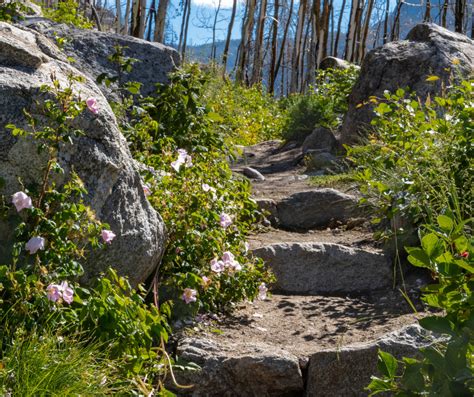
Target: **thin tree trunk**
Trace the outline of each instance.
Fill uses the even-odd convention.
[[[385,17],[384,21],[383,40],[383,44],[386,44],[388,41],[388,27],[390,11],[390,2],[388,1],[386,2]]]
[[[180,33],[178,44],[178,52],[181,53],[181,49],[183,41],[184,34],[186,21],[187,14],[187,10],[188,4],[190,0],[185,0],[184,4],[183,5],[183,13],[181,22]]]
[[[166,22],[166,18],[169,2],[169,0],[160,0],[157,11],[156,18],[154,37],[154,42],[164,43],[164,35]]]
[[[256,84],[260,83],[262,78],[263,58],[263,37],[265,26],[266,16],[267,0],[262,0],[261,2],[258,22],[257,25],[256,37],[254,49],[253,67],[252,70],[251,84]]]
[[[426,0],[426,6],[424,18],[424,22],[431,22],[431,0]]]
[[[298,19],[297,28],[295,36],[294,46],[293,53],[293,57],[292,61],[293,65],[291,76],[290,91],[292,93],[296,92],[298,87],[299,75],[300,69],[299,69],[301,54],[301,45],[302,41],[303,29],[305,23],[306,11],[305,12],[307,1],[305,0],[300,0],[298,15]]]
[[[333,57],[338,57],[338,52],[339,42],[341,30],[341,26],[344,13],[346,5],[346,0],[343,0],[342,2],[340,14],[338,20],[338,24],[336,37],[334,47]]]
[[[115,28],[116,33],[121,33],[122,24],[121,23],[122,14],[121,7],[121,2],[120,0],[116,0],[115,6],[116,8],[116,15],[117,19],[116,26],[116,30]]]
[[[404,0],[398,0],[398,2],[395,16],[391,34],[391,41],[395,41],[399,39],[400,27],[400,20],[401,10],[403,6],[404,2]]]
[[[441,21],[441,26],[445,28],[446,28],[447,24],[447,13],[449,4],[449,0],[444,0],[442,12]]]
[[[124,24],[122,32],[127,35],[129,34],[129,26],[131,7],[131,0],[127,0],[126,4],[126,8],[124,18]],[[116,0],[119,1],[121,0]]]
[[[366,50],[367,41],[369,29],[370,24],[373,10],[374,0],[368,0],[368,2],[366,14],[363,26],[363,29],[362,38],[360,42],[358,57],[358,63],[361,63],[365,56]]]
[[[277,59],[278,30],[279,26],[279,0],[275,0],[274,5],[274,14],[272,24],[272,30],[271,53],[271,58],[269,74],[270,74],[269,84],[269,88],[268,90],[270,94],[274,94],[274,88],[276,76],[275,71]]]
[[[330,14],[332,6],[332,1],[328,0],[324,0],[322,17],[321,22],[321,27],[319,36],[318,51],[318,56],[316,62],[317,67],[321,61],[327,56],[327,50],[329,34],[329,22]]]
[[[236,80],[240,82],[245,81],[247,60],[249,56],[250,48],[251,41],[254,22],[254,17],[256,5],[256,0],[247,0],[246,7],[246,14],[243,21],[242,30],[242,34],[239,52],[240,52],[238,62],[236,73]]]
[[[184,61],[186,53],[187,44],[188,32],[189,24],[190,20],[191,8],[192,1],[190,0],[188,2],[188,6],[186,20],[184,34],[181,51],[181,53],[183,61]]]
[[[214,17],[212,31],[212,43],[211,56],[211,60],[215,61],[216,57],[216,28],[218,17],[221,7],[221,0],[218,0],[218,4]]]
[[[294,0],[290,0],[289,13],[282,40],[280,48],[279,56],[275,67],[275,76],[277,76],[279,72],[280,66],[282,62],[282,59],[285,55],[285,51],[288,33],[291,22],[293,12],[294,4]]]
[[[354,45],[357,26],[356,25],[356,19],[359,0],[352,0],[351,11],[346,42],[344,59],[350,61],[352,58]]]
[[[226,71],[228,58],[228,54],[229,50],[233,27],[234,25],[237,7],[237,0],[233,0],[233,5],[229,24],[227,32],[227,35],[224,49],[222,62],[223,64],[223,74],[225,77]]]
[[[466,6],[465,0],[456,0],[455,5],[455,31],[459,33],[464,33],[464,24],[465,8],[465,4]]]
[[[147,41],[151,41],[152,30],[154,23],[156,26],[156,0],[152,0],[150,8],[148,14],[147,19],[145,25],[148,27],[145,29],[146,35],[146,39]]]

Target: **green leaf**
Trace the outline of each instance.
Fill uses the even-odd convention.
[[[392,391],[393,387],[391,380],[385,379],[381,379],[376,377],[372,377],[371,380],[370,384],[366,387],[366,390],[370,390],[371,391],[370,396],[373,396],[383,392]]]
[[[407,251],[409,255],[407,259],[414,266],[419,267],[423,267],[431,269],[430,261],[428,256],[426,255],[425,251],[420,248],[406,247],[406,251]]]
[[[396,374],[397,369],[398,367],[398,363],[394,356],[389,353],[379,350],[378,355],[378,362],[377,366],[379,370],[382,374],[391,378],[393,378]]]
[[[438,225],[439,225],[442,230],[448,233],[449,233],[453,230],[454,224],[453,220],[449,217],[445,215],[439,215],[437,218]]]
[[[455,332],[453,331],[451,322],[447,318],[435,316],[427,317],[419,320],[420,325],[424,328],[433,332],[447,334],[451,335],[455,335]]]
[[[436,258],[443,253],[443,245],[441,240],[433,233],[429,233],[422,238],[421,243],[422,247],[430,259],[431,258]]]
[[[416,363],[409,363],[406,367],[403,375],[401,381],[402,385],[407,389],[414,391],[419,392],[423,391],[424,387],[424,378],[422,372],[421,373],[422,368],[422,364]]]
[[[440,79],[439,77],[434,75],[430,75],[426,80],[428,82],[432,82],[436,81]]]

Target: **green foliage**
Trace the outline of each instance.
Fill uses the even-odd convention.
[[[453,216],[439,215],[435,226],[427,225],[421,235],[421,247],[407,248],[410,263],[415,266],[429,269],[436,278],[436,283],[425,288],[423,299],[425,303],[434,308],[442,310],[443,315],[425,317],[419,321],[421,326],[430,331],[447,336],[446,342],[421,350],[421,359],[405,358],[399,361],[386,352],[379,352],[379,370],[383,377],[373,377],[368,389],[375,395],[381,392],[391,392],[397,396],[420,396],[424,395],[462,397],[474,395],[474,303],[473,299],[474,283],[474,270],[472,230],[472,219],[458,223]]]
[[[25,397],[42,396],[113,395],[122,394],[131,395],[133,391],[130,384],[122,380],[118,367],[121,363],[107,359],[102,348],[97,343],[86,344],[77,339],[49,333],[39,334],[26,334],[22,329],[18,329],[11,344],[4,349],[0,359],[0,394]]]
[[[313,176],[310,179],[310,183],[315,186],[320,187],[325,187],[336,188],[342,186],[347,186],[348,183],[353,183],[353,185],[355,181],[353,173],[343,173],[339,174],[333,174]]]
[[[325,127],[331,129],[336,129],[341,125],[343,115],[346,113],[348,105],[348,97],[358,76],[358,70],[354,67],[344,70],[329,69],[317,71],[316,80],[314,87],[310,87],[309,92],[305,94],[297,94],[288,98],[286,106],[288,109],[287,121],[283,128],[283,136],[288,141],[293,140],[302,142],[316,127]]]
[[[281,139],[283,126],[286,120],[286,111],[278,100],[274,99],[271,95],[262,93],[262,87],[258,86],[247,87],[231,81],[222,79],[220,70],[213,69],[207,75],[209,80],[205,87],[204,97],[208,106],[220,117],[219,124],[226,132],[227,139],[235,144],[246,145],[252,145],[262,141],[273,139]]]
[[[110,270],[108,275],[100,278],[94,288],[89,289],[79,286],[79,278],[84,273],[80,263],[88,250],[101,248],[104,244],[99,241],[99,235],[107,226],[96,219],[92,210],[83,203],[83,196],[87,193],[76,173],[70,172],[70,179],[58,184],[64,172],[58,161],[59,146],[70,144],[74,138],[84,134],[77,127],[76,119],[86,108],[86,104],[74,97],[74,85],[79,79],[70,76],[68,87],[63,87],[54,79],[51,86],[43,86],[41,90],[44,96],[37,104],[34,116],[25,111],[29,124],[28,129],[22,129],[12,125],[8,126],[16,136],[33,138],[37,143],[39,152],[45,154],[45,163],[42,180],[25,190],[31,197],[31,207],[9,212],[12,219],[17,222],[16,235],[17,241],[14,246],[14,262],[9,266],[0,266],[0,296],[1,342],[10,346],[15,337],[15,329],[22,329],[29,333],[42,328],[55,329],[59,327],[65,332],[80,336],[86,345],[92,341],[100,341],[107,358],[121,359],[120,371],[124,377],[131,379],[139,375],[157,377],[170,362],[162,347],[168,336],[166,319],[170,314],[169,305],[163,304],[161,313],[156,307],[145,302],[145,292],[141,286],[137,291],[132,289],[126,280]],[[26,252],[32,237],[42,239],[43,245],[35,251]]]
[[[405,97],[405,91],[400,89],[393,95],[387,93],[384,100],[375,109],[377,116],[373,123],[377,131],[370,138],[366,145],[348,148],[349,156],[357,168],[357,178],[361,183],[361,188],[367,199],[378,208],[381,215],[392,219],[396,214],[412,220],[417,224],[433,222],[437,215],[447,208],[454,208],[458,219],[468,218],[472,212],[473,194],[473,179],[472,168],[473,148],[472,144],[474,107],[472,102],[473,90],[472,81],[466,81],[443,96],[422,103],[417,100]]]
[[[256,298],[259,284],[272,280],[260,260],[250,258],[246,252],[244,241],[259,214],[255,202],[250,199],[250,187],[248,182],[233,175],[228,164],[229,150],[225,144],[231,142],[225,137],[226,127],[223,118],[204,102],[203,97],[207,79],[195,64],[170,75],[170,85],[158,85],[156,93],[148,98],[135,98],[135,104],[124,110],[124,106],[129,106],[133,101],[124,101],[118,114],[129,114],[128,121],[123,124],[123,129],[135,158],[149,167],[150,171],[145,173],[145,179],[150,190],[149,201],[164,219],[169,234],[167,248],[160,267],[160,282],[162,296],[176,299],[175,314],[190,314],[202,310],[222,310],[230,308],[234,302]],[[242,269],[238,271],[228,268],[221,272],[212,272],[211,260],[222,258],[225,252],[232,253]],[[192,290],[196,296],[196,303],[184,304],[182,297],[186,290]],[[225,227],[220,226],[220,216],[224,213],[232,218],[232,225]]]
[[[90,29],[94,26],[92,22],[80,12],[79,8],[79,4],[74,0],[67,0],[58,2],[53,8],[44,7],[43,10],[45,17],[49,18],[55,22],[68,24],[83,29]]]
[[[24,19],[22,14],[26,14],[32,11],[31,9],[24,4],[18,1],[3,1],[0,5],[0,21],[8,22],[9,23]]]
[[[387,217],[393,221],[387,235],[403,232],[401,219],[420,228],[420,247],[406,248],[409,262],[414,266],[429,269],[436,283],[423,289],[423,302],[440,311],[440,315],[423,318],[419,323],[425,329],[446,335],[446,342],[421,350],[421,359],[405,358],[399,361],[386,353],[379,353],[381,378],[374,378],[368,388],[374,395],[385,391],[400,396],[471,396],[474,392],[473,363],[473,347],[474,327],[473,296],[472,225],[473,183],[472,178],[473,82],[464,81],[438,96],[422,101],[410,96],[401,88],[394,94],[386,93],[383,101],[371,98],[378,105],[375,110],[377,117],[373,120],[374,132],[365,145],[348,148],[348,153],[357,170],[356,177],[361,184],[364,200],[370,202],[378,212],[375,222]],[[427,81],[437,81],[431,77]]]

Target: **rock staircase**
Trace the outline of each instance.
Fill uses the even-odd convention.
[[[297,147],[280,150],[278,142],[270,141],[245,149],[244,160],[235,165],[235,170],[253,178],[253,195],[259,206],[267,211],[270,227],[250,239],[250,247],[254,255],[263,258],[272,269],[277,279],[270,299],[241,305],[233,316],[222,320],[216,327],[181,338],[176,350],[180,359],[198,364],[201,368],[198,372],[177,372],[179,383],[194,385],[189,389],[176,389],[177,395],[258,397],[273,396],[367,396],[367,392],[363,390],[376,370],[377,350],[381,348],[397,355],[413,355],[418,348],[433,342],[416,323],[417,316],[393,286],[393,267],[391,255],[375,244],[362,213],[357,206],[357,194],[348,185],[339,190],[313,187],[298,165],[301,158],[301,149]],[[407,275],[406,284],[414,302],[422,279],[415,275]]]

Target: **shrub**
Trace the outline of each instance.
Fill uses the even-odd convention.
[[[252,145],[262,141],[273,139],[281,139],[283,126],[286,120],[286,111],[278,100],[263,92],[261,86],[246,87],[237,83],[214,76],[221,76],[220,71],[214,70],[214,74],[208,73],[209,80],[205,87],[204,99],[213,112],[220,116],[219,123],[226,133],[226,138],[234,144],[245,145]]]
[[[379,367],[382,377],[374,377],[368,388],[374,395],[383,392],[390,392],[398,396],[442,395],[447,396],[471,396],[474,391],[473,360],[474,332],[473,296],[472,225],[472,155],[473,81],[464,81],[434,98],[429,98],[424,102],[406,94],[401,88],[394,94],[387,93],[375,110],[377,116],[373,123],[376,128],[366,144],[348,149],[349,155],[357,169],[356,177],[359,181],[366,200],[373,204],[378,211],[375,223],[386,217],[392,220],[388,235],[399,235],[403,230],[401,220],[419,227],[421,247],[406,248],[411,265],[428,269],[436,282],[423,289],[423,302],[441,312],[436,316],[427,317],[419,321],[423,328],[446,336],[446,341],[421,351],[421,359],[405,358],[400,361],[384,351],[379,353]]]
[[[43,10],[45,17],[49,18],[55,22],[68,24],[79,28],[86,29],[90,29],[94,26],[92,22],[79,11],[79,4],[74,0],[67,0],[58,2],[53,8],[44,7]]]
[[[415,266],[429,269],[436,280],[435,284],[430,285],[424,289],[423,301],[428,305],[442,312],[436,316],[426,317],[418,321],[422,327],[446,337],[446,341],[422,350],[420,359],[404,358],[400,361],[388,353],[379,352],[379,363],[378,367],[383,377],[373,377],[368,389],[375,395],[382,392],[389,392],[397,396],[412,396],[437,395],[458,397],[474,395],[474,312],[473,308],[474,274],[474,267],[472,239],[472,220],[457,222],[453,216],[439,215],[435,225],[426,225],[421,231],[421,247],[407,248],[409,262]]]
[[[206,78],[196,65],[191,65],[171,75],[169,85],[158,85],[156,93],[148,98],[136,99],[137,104],[125,111],[132,120],[124,125],[124,130],[135,158],[145,164],[151,171],[145,173],[149,191],[149,200],[162,216],[169,231],[169,242],[159,272],[162,296],[175,298],[175,313],[229,309],[234,302],[257,297],[259,285],[272,280],[261,261],[250,257],[246,251],[245,238],[259,214],[255,202],[250,199],[250,186],[246,180],[233,176],[227,160],[232,150],[228,146],[233,142],[225,137],[226,126],[222,124],[222,118],[204,103],[202,96],[205,88]],[[211,265],[214,260],[225,265],[218,271],[212,270]],[[123,103],[128,106],[130,100]]]
[[[315,85],[305,94],[296,94],[288,98],[286,104],[288,111],[287,120],[283,128],[283,136],[288,141],[292,140],[301,142],[317,127],[325,127],[331,129],[336,129],[342,122],[342,117],[346,113],[348,105],[348,97],[358,76],[358,70],[354,67],[344,70],[321,70],[317,72]]]
[[[404,90],[399,89],[396,94],[385,94],[385,101],[380,103],[375,110],[377,116],[373,123],[376,128],[376,132],[365,145],[348,148],[349,157],[354,163],[357,169],[356,178],[360,181],[362,190],[368,200],[378,208],[380,214],[392,219],[395,215],[411,219],[415,224],[432,223],[443,210],[450,208],[454,210],[458,219],[467,219],[472,212],[473,192],[469,187],[473,185],[472,165],[473,151],[471,139],[473,131],[472,118],[474,114],[472,103],[473,88],[471,81],[466,81],[443,96],[431,99],[424,103],[411,98],[406,98]]]
[[[113,270],[98,280],[96,286],[90,289],[81,287],[78,281],[83,272],[81,261],[89,248],[97,249],[113,240],[114,234],[95,218],[93,211],[84,204],[82,197],[86,192],[80,179],[73,172],[63,186],[56,186],[52,173],[64,173],[57,159],[59,146],[70,144],[73,138],[84,134],[75,127],[75,119],[84,111],[97,112],[94,98],[89,98],[85,103],[74,96],[74,83],[80,79],[70,77],[68,87],[62,87],[57,80],[52,80],[52,86],[42,86],[44,97],[36,110],[37,118],[24,111],[29,120],[29,129],[21,129],[11,125],[12,133],[20,137],[29,136],[37,141],[39,150],[45,152],[47,160],[42,179],[28,190],[15,193],[12,199],[15,210],[6,211],[7,216],[12,213],[18,224],[16,231],[17,241],[14,246],[14,259],[13,264],[0,266],[0,302],[1,336],[3,344],[10,345],[15,338],[15,330],[20,328],[31,334],[42,328],[55,330],[59,327],[66,332],[80,336],[85,346],[92,341],[99,341],[107,357],[121,360],[120,370],[124,378],[135,379],[138,375],[151,377],[151,382],[163,372],[162,368],[169,365],[169,361],[162,347],[168,336],[166,319],[169,315],[169,306],[164,303],[160,309],[145,302],[145,291],[140,286],[138,291],[131,289],[126,279],[117,276]]]

